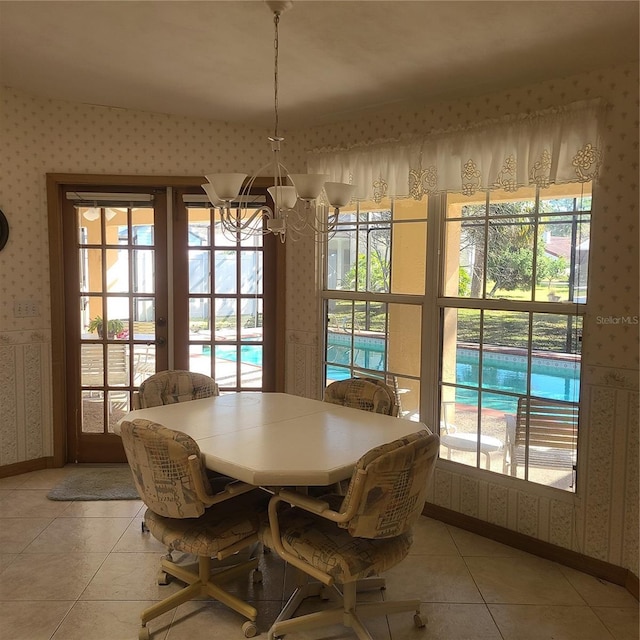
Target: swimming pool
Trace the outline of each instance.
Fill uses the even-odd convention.
[[[521,355],[500,353],[484,353],[482,371],[482,407],[515,413],[518,396],[527,394],[527,358]],[[580,360],[534,356],[531,363],[531,395],[553,399],[575,402],[579,400]],[[456,354],[456,379],[451,384],[469,386],[475,389],[467,389],[456,386],[456,402],[473,406],[478,404],[479,362],[479,353],[477,349],[458,347]],[[340,380],[350,377],[351,349],[349,334],[330,333],[328,338],[327,359],[327,379]],[[355,338],[353,360],[354,366],[375,371],[385,371],[385,339],[368,336]],[[262,366],[262,345],[242,345],[239,350],[242,363],[258,366]],[[236,345],[215,345],[215,357],[236,362],[237,350]]]
[[[482,407],[515,413],[518,396],[527,394],[527,360],[525,356],[495,353],[484,353],[483,357],[482,376]],[[579,398],[580,364],[579,360],[534,356],[531,361],[530,394],[534,396],[565,401],[577,402]],[[480,370],[478,350],[458,348],[456,354],[456,384],[478,387]],[[477,406],[478,391],[456,387],[456,402]]]
[[[482,407],[507,412],[515,412],[518,396],[527,394],[527,359],[523,355],[485,352],[483,356],[482,379]],[[553,357],[533,356],[531,364],[531,395],[553,399],[577,402],[579,397],[580,361]],[[349,366],[352,350],[349,334],[328,333],[327,360],[331,363],[327,368],[327,377],[334,380],[344,379],[350,376]],[[385,339],[370,336],[364,337],[357,336],[353,346],[353,360],[356,367],[381,371],[385,370]],[[479,353],[477,349],[458,347],[456,351],[456,378],[450,383],[478,388],[479,378]],[[462,404],[477,405],[479,391],[456,387],[456,401]]]

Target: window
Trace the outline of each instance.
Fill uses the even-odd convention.
[[[453,462],[567,490],[575,490],[575,476],[582,324],[586,304],[591,196],[589,183],[575,185],[523,188],[513,192],[491,191],[465,196],[452,194],[419,200],[403,199],[362,202],[341,214],[338,229],[328,242],[325,258],[325,383],[355,375],[377,375],[394,384],[399,394],[402,418],[440,424],[441,456]]]
[[[401,416],[418,420],[420,415],[422,310],[425,291],[425,267],[427,232],[427,201],[400,200],[383,202],[360,202],[352,210],[342,209],[336,231],[328,242],[325,269],[325,303],[326,307],[325,350],[326,383],[358,375],[380,377],[397,389]]]

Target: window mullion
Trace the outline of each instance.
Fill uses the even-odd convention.
[[[423,330],[421,360],[421,389],[420,414],[422,421],[435,431],[438,431],[439,380],[441,335],[440,320],[441,310],[437,303],[441,278],[442,263],[441,256],[444,246],[443,222],[446,210],[446,194],[429,195],[428,210],[425,291],[422,319]]]

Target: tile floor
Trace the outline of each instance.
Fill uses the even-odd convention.
[[[141,534],[142,503],[137,501],[88,502],[50,502],[46,492],[77,467],[31,472],[0,480],[0,637],[4,640],[137,640],[139,610],[176,589],[177,585],[157,586],[156,574],[163,547],[147,534]],[[425,630],[414,629],[411,615],[401,614],[367,621],[375,640],[638,640],[638,602],[623,588],[425,517],[418,526],[409,558],[386,574],[387,591],[364,594],[369,598],[420,598],[428,621]],[[187,603],[151,622],[152,640],[242,640],[241,617],[215,602],[203,600]],[[234,585],[233,591],[256,604],[260,612],[257,622],[263,637],[291,589],[291,576],[274,553],[261,557],[264,582],[254,586],[248,577]],[[287,635],[293,640],[354,638],[350,632],[337,627],[312,633]],[[303,606],[308,610],[321,604],[309,600]]]

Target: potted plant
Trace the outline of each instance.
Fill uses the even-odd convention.
[[[113,319],[107,321],[107,335],[108,339],[112,339],[125,328],[122,320],[118,319]],[[101,339],[103,336],[103,320],[101,316],[95,316],[90,322],[88,326],[88,332],[96,332]]]

